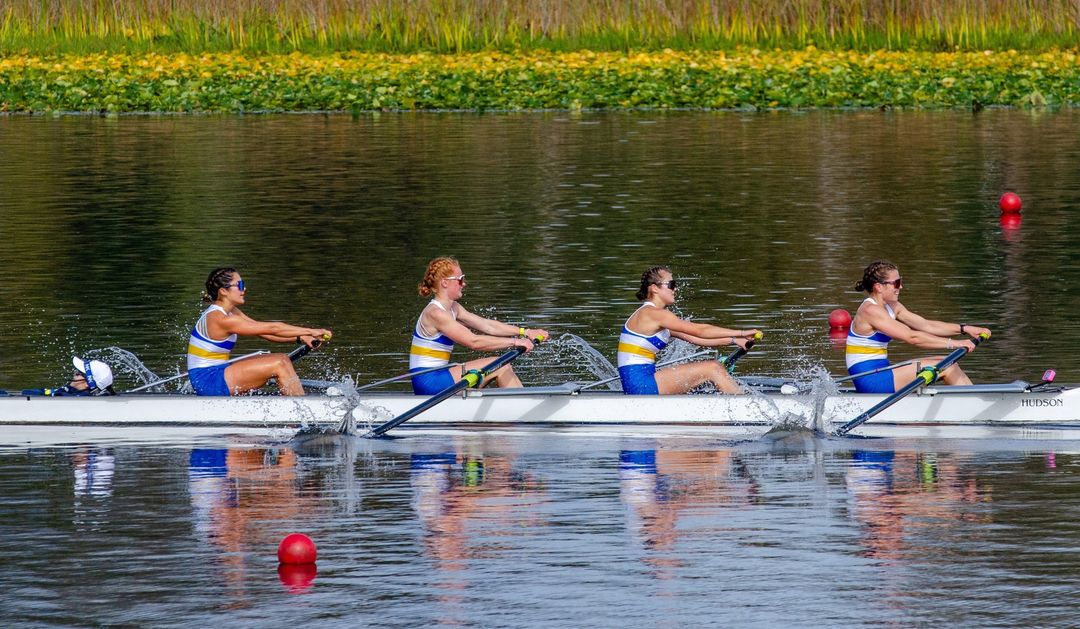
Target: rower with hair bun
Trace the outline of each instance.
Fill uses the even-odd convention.
[[[238,336],[258,336],[269,341],[287,343],[297,342],[312,347],[329,340],[332,335],[329,329],[301,327],[281,322],[266,322],[255,320],[242,312],[238,306],[245,304],[246,289],[245,282],[234,268],[223,267],[212,270],[206,281],[203,299],[210,304],[197,321],[190,334],[187,363],[190,380],[197,394],[207,396],[225,396],[242,394],[261,388],[273,377],[282,395],[304,395],[303,387],[288,355],[283,353],[258,355],[230,362],[229,356]]]
[[[897,265],[885,260],[878,260],[865,267],[862,279],[855,284],[855,290],[868,294],[856,312],[849,329],[846,344],[846,363],[849,375],[867,372],[876,372],[853,379],[856,390],[862,393],[893,393],[916,379],[917,364],[903,364],[890,369],[888,357],[888,343],[895,338],[920,348],[951,351],[961,347],[973,352],[977,344],[966,338],[958,340],[950,338],[955,335],[966,335],[974,339],[984,334],[987,339],[991,334],[989,329],[974,325],[928,320],[910,311],[898,301],[903,282]],[[946,385],[971,385],[971,380],[956,363],[941,371],[940,377]],[[944,357],[934,356],[920,359],[922,365],[938,364]]]
[[[621,330],[618,347],[618,368],[623,391],[628,394],[681,394],[707,382],[712,383],[720,393],[741,393],[742,389],[729,374],[723,363],[715,360],[697,361],[669,367],[656,371],[657,354],[668,345],[672,336],[702,347],[718,347],[731,344],[745,350],[749,341],[760,337],[761,333],[758,329],[734,330],[703,323],[695,323],[681,319],[668,309],[675,301],[677,281],[666,266],[653,266],[642,274],[640,287],[635,297],[643,303],[627,320]]]
[[[422,281],[418,286],[419,296],[432,298],[421,313],[414,328],[410,350],[410,371],[427,371],[412,378],[414,393],[421,395],[435,395],[454,385],[468,371],[481,369],[496,359],[492,357],[473,360],[461,365],[451,365],[449,361],[455,344],[461,344],[470,349],[482,351],[498,351],[520,346],[529,352],[537,341],[549,336],[546,330],[521,327],[485,318],[468,311],[459,303],[466,285],[465,276],[457,260],[449,257],[440,257],[430,261]],[[508,364],[494,371],[492,380],[484,383],[502,387],[521,387],[523,383]]]

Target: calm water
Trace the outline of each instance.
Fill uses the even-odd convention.
[[[389,443],[356,439],[309,450],[221,437],[192,444],[109,444],[5,450],[0,457],[0,550],[7,560],[0,599],[6,618],[28,624],[189,626],[210,621],[226,625],[292,626],[311,621],[345,626],[665,626],[744,625],[777,626],[958,624],[967,626],[1074,625],[1076,592],[1080,589],[1080,493],[1076,492],[1080,456],[1047,450],[1050,444],[893,443],[822,442],[817,449],[779,450],[757,443],[729,443],[701,439],[465,434],[445,437],[416,436]],[[320,549],[316,569],[278,570],[275,554],[278,540],[296,529],[312,535]]]
[[[1080,233],[1070,224],[1080,200],[1080,112],[985,111],[980,113],[593,114],[66,118],[0,118],[0,390],[57,385],[67,379],[72,352],[114,361],[122,390],[150,376],[119,360],[125,350],[158,375],[178,372],[206,272],[220,264],[238,265],[249,283],[247,313],[333,328],[334,343],[300,363],[303,376],[373,380],[403,371],[409,332],[423,303],[414,291],[429,257],[457,255],[471,281],[463,303],[484,315],[549,329],[560,339],[519,360],[524,380],[541,385],[594,377],[605,369],[579,342],[613,359],[615,333],[632,308],[637,276],[648,265],[667,262],[689,285],[679,291],[681,314],[731,327],[762,327],[767,338],[739,367],[746,374],[800,374],[820,365],[839,375],[843,358],[824,325],[829,310],[859,304],[852,286],[868,261],[886,256],[902,266],[905,305],[924,315],[991,326],[995,337],[963,363],[977,381],[1033,380],[1053,366],[1062,381],[1078,381]],[[0,551],[7,560],[0,595],[4,617],[22,625],[293,625],[315,621],[344,625],[605,626],[896,624],[1069,625],[1080,580],[1078,443],[837,440],[790,448],[687,437],[465,433],[299,448],[282,435],[213,435],[45,431],[0,437]],[[278,571],[274,554],[281,536],[296,529],[313,535],[321,550],[316,574]],[[1000,222],[995,199],[1008,188],[1025,200],[1023,219]],[[241,352],[266,347],[245,339]]]

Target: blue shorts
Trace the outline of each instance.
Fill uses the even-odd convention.
[[[619,367],[619,374],[624,394],[634,395],[658,395],[659,393],[655,376],[656,368],[654,364],[639,364]]]
[[[893,370],[888,370],[854,379],[855,389],[860,393],[895,393]],[[855,375],[862,372],[888,367],[889,363],[887,359],[874,359],[859,363],[848,369],[849,375]]]
[[[228,365],[222,364],[210,367],[198,368],[189,370],[189,378],[197,395],[202,396],[230,396],[231,394],[225,378],[225,371]]]
[[[442,370],[434,371],[421,375],[412,378],[412,384],[415,395],[433,395],[441,392],[454,385],[455,381],[448,368]],[[420,371],[427,368],[416,368],[409,371]]]

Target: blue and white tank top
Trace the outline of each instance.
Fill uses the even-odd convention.
[[[853,325],[849,330],[846,342],[846,351],[845,358],[848,369],[865,361],[883,359],[888,360],[888,345],[892,338],[878,330],[870,335],[862,335],[855,332]],[[896,314],[887,302],[884,307],[891,318],[896,319]],[[872,297],[865,300],[876,304]]]
[[[215,304],[207,308],[196,323],[191,332],[187,353],[187,364],[188,370],[215,366],[229,361],[230,353],[236,342],[237,334],[232,334],[223,340],[215,340],[210,337],[207,327],[207,317],[211,312],[220,311],[228,317],[228,313],[220,306]]]
[[[412,337],[412,343],[410,349],[409,364],[410,370],[417,369],[424,369],[443,366],[448,364],[454,347],[454,342],[443,334],[435,336],[426,334],[422,325],[423,311],[416,323]],[[443,310],[447,310],[438,300],[432,299],[429,305],[433,304]],[[456,321],[456,313],[451,309],[450,313]]]
[[[655,364],[658,353],[670,344],[671,334],[668,329],[663,329],[650,336],[641,335],[629,329],[625,322],[619,337],[617,360],[618,367],[632,365]],[[634,312],[636,313],[646,306],[657,307],[650,302],[645,302]]]

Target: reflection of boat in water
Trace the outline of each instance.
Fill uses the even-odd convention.
[[[811,419],[815,411],[815,397],[810,394],[783,394],[778,386],[760,386],[747,395],[626,396],[618,392],[598,391],[575,392],[573,385],[503,390],[470,390],[437,405],[395,431],[423,428],[487,428],[600,426],[616,429],[620,427],[664,427],[741,428],[743,436],[761,426],[760,433],[786,414]],[[314,395],[299,398],[274,396],[212,397],[149,394],[91,398],[0,397],[0,425],[57,425],[273,427],[296,428],[303,425],[336,425],[355,407],[356,423],[384,421],[415,406],[424,398],[402,393],[367,393],[358,397]],[[1011,384],[946,387],[928,387],[901,400],[854,431],[862,435],[923,434],[946,428],[992,429],[1004,427],[1047,430],[1040,437],[1080,438],[1080,420],[1080,389],[1070,385],[1032,390],[1019,380]],[[844,391],[827,397],[820,407],[825,426],[836,428],[881,401],[887,396]]]

